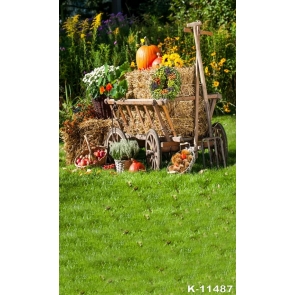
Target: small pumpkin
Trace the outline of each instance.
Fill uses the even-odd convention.
[[[133,159],[132,162],[132,163],[129,168],[130,173],[131,172],[144,171],[146,170],[144,164],[139,161]]]
[[[157,53],[157,57],[152,63],[152,68],[157,68],[161,65],[162,61],[162,56],[161,58],[160,53]]]
[[[151,67],[153,62],[157,57],[157,53],[161,53],[160,52],[159,48],[155,45],[143,45],[137,50],[136,55],[136,60],[137,68],[140,69],[146,69]]]

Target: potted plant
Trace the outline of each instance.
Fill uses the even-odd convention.
[[[86,87],[86,93],[87,97],[91,99],[98,118],[106,119],[111,117],[111,109],[109,105],[104,102],[107,97],[110,97],[116,100],[125,97],[128,87],[127,81],[124,74],[130,70],[129,64],[126,62],[119,66],[115,66],[106,64],[102,66],[96,68],[89,73],[85,74],[82,80]]]
[[[137,140],[121,139],[120,141],[116,142],[114,142],[110,144],[109,153],[111,156],[115,161],[117,172],[123,172],[124,170],[128,170],[130,166],[132,163],[132,159],[136,157],[139,151],[139,146]]]

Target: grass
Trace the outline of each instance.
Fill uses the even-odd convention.
[[[69,295],[126,294],[130,295],[151,294],[181,294],[188,293],[188,286],[195,286],[195,294],[202,294],[201,290],[196,290],[199,286],[204,285],[204,294],[209,291],[208,286],[214,287],[224,285],[233,287],[230,294],[236,294],[235,253],[236,207],[235,116],[213,117],[213,122],[219,121],[227,132],[229,151],[229,159],[227,168],[202,170],[202,158],[200,154],[190,174],[176,175],[167,174],[165,166],[159,171],[132,173],[126,172],[118,174],[112,170],[93,169],[88,173],[84,171],[74,171],[74,165],[65,166],[64,155],[61,144],[60,151],[60,295]]]

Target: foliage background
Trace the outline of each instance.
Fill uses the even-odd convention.
[[[82,82],[82,77],[96,67],[106,64],[118,66],[126,62],[130,65],[130,70],[136,69],[135,58],[136,52],[140,45],[142,38],[147,37],[148,44],[155,44],[162,47],[162,55],[168,52],[178,53],[188,66],[194,63],[195,53],[194,42],[192,34],[184,33],[183,28],[190,22],[201,20],[203,24],[202,29],[212,31],[214,37],[202,36],[201,49],[204,66],[207,67],[207,87],[209,93],[220,92],[223,96],[223,101],[216,107],[216,112],[235,112],[236,98],[236,42],[235,1],[230,0],[216,1],[197,1],[183,2],[178,0],[166,1],[147,0],[139,2],[136,12],[132,10],[126,1],[122,1],[122,7],[126,12],[112,13],[112,6],[105,8],[100,1],[77,1],[76,8],[69,11],[61,8],[59,31],[59,96],[61,113],[60,118],[60,125],[70,116],[69,112],[86,97],[85,86]],[[62,1],[60,6],[65,8],[67,1]],[[96,11],[89,8],[96,6]]]

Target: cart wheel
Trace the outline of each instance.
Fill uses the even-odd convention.
[[[111,128],[107,134],[105,141],[105,145],[107,148],[108,161],[109,163],[114,162],[114,159],[110,156],[109,151],[109,150],[111,143],[115,142],[119,142],[122,139],[126,139],[126,137],[122,130],[118,128],[114,127],[112,128]]]
[[[146,136],[146,140],[145,145],[147,162],[147,166],[151,167],[154,170],[159,170],[161,165],[161,153],[159,137],[154,129],[150,129],[147,133]]]
[[[214,137],[219,137],[222,139],[225,162],[225,166],[227,164],[228,154],[228,147],[227,136],[223,126],[218,122],[212,125],[212,132]],[[218,159],[221,164],[223,160],[222,157],[222,152],[220,147],[218,147]]]

